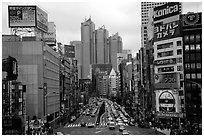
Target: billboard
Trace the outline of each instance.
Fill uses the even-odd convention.
[[[75,56],[75,46],[71,45],[64,45],[65,51],[65,55],[70,58],[74,58]]]
[[[36,6],[8,6],[8,11],[9,27],[35,27],[36,25],[36,19],[35,21],[36,13]]]
[[[179,113],[180,111],[180,101],[178,92],[175,90],[155,90],[156,106],[156,110],[157,112],[168,113]]]
[[[176,21],[169,22],[167,23],[159,22],[154,24],[154,41],[156,42],[162,40],[170,39],[172,38],[179,37],[181,35],[180,30],[181,30],[180,27],[180,21],[178,20]]]
[[[153,14],[154,21],[156,21],[166,18],[177,15],[181,13],[181,3],[177,2],[170,2],[164,5],[160,6],[154,8],[154,16]]]
[[[47,13],[43,11],[43,10],[36,6],[31,6],[15,5],[11,5],[13,6],[8,6],[8,12],[9,26],[10,28],[15,27],[36,27],[41,30],[45,32],[47,32],[48,28],[48,17]]]
[[[183,27],[184,30],[197,28],[201,28],[202,24],[202,16],[201,12],[197,13],[190,12],[187,14],[181,15],[182,17],[181,16]]]
[[[179,75],[180,77],[179,73],[175,73],[176,72],[172,73],[158,74],[155,74],[154,78],[155,82],[155,89],[167,89],[171,88],[169,89],[173,88],[178,89],[180,86]]]

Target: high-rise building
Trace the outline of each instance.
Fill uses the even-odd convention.
[[[82,79],[82,45],[81,41],[72,41],[71,40],[70,45],[73,45],[75,48],[75,58],[77,61],[78,75],[78,79]]]
[[[148,19],[148,15],[149,9],[157,7],[158,6],[163,5],[167,2],[141,2],[141,21],[142,25],[141,32],[141,43],[142,41],[141,46],[144,47],[145,47],[146,43],[147,35],[147,29]]]
[[[196,13],[188,12],[190,13],[185,14],[181,16],[182,23],[183,43],[183,62],[185,90],[185,98],[186,114],[186,118],[192,122],[194,123],[201,124],[202,122],[202,70],[202,12]]]
[[[86,79],[91,77],[90,74],[90,66],[91,64],[95,64],[95,46],[94,48],[95,42],[94,33],[95,29],[95,25],[92,21],[90,17],[87,21],[86,19],[85,22],[81,23],[81,34],[82,50],[82,79]]]
[[[108,37],[109,36],[108,32],[103,25],[102,27],[97,30],[95,30],[95,49],[96,57],[95,55],[96,59],[96,64],[108,64],[109,62],[109,58]]]
[[[26,115],[31,117],[36,116],[37,118],[44,119],[47,117],[48,122],[54,122],[59,115],[60,109],[59,90],[60,92],[59,85],[59,54],[51,48],[43,41],[37,41],[31,37],[28,37],[28,39],[20,39],[16,36],[8,35],[10,36],[3,36],[2,49],[2,58],[6,58],[9,56],[13,56],[18,61],[19,71],[17,80],[22,82],[23,85],[26,85]]]
[[[117,70],[117,53],[122,53],[123,47],[122,39],[118,34],[118,33],[115,34],[109,37],[109,48],[110,54],[109,52],[110,56],[109,54],[110,58],[110,63],[111,63],[113,68],[115,69],[113,70]]]

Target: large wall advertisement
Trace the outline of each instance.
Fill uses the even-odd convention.
[[[36,6],[26,6],[18,5],[14,5],[12,6],[8,6],[8,11],[9,27],[13,28],[16,27],[36,27],[41,30],[45,32],[47,32],[48,28],[48,17],[47,13],[43,11],[43,10]]]
[[[173,88],[178,89],[180,87],[180,83],[179,78],[180,80],[179,75],[180,77],[179,73],[176,73],[174,72],[172,73],[157,74],[156,73],[154,77],[155,79],[155,89],[171,89]]]

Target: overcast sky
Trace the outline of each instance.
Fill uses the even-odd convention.
[[[56,2],[52,1],[48,2],[23,2],[13,3],[18,1],[11,2],[2,2],[2,34],[9,34],[10,32],[8,26],[8,5],[21,5],[19,4],[28,5],[33,5],[33,4],[37,5],[48,13],[48,20],[55,22],[57,33],[57,41],[68,45],[70,41],[77,40],[81,40],[81,29],[80,31],[81,24],[87,17],[87,19],[91,16],[92,20],[95,24],[96,29],[104,24],[110,35],[115,34],[117,31],[122,38],[123,42],[123,49],[132,49],[132,52],[137,52],[141,46],[141,13],[140,15],[141,10],[141,6],[140,2],[133,2],[135,1],[127,2],[111,1],[88,2]],[[186,13],[190,11],[197,12],[202,11],[202,2],[183,2],[183,13]]]

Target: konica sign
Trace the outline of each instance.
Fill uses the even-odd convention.
[[[181,4],[178,2],[170,2],[166,4],[161,6],[157,7],[154,8],[154,16],[153,14],[154,21],[160,20],[165,18],[180,14],[181,12]]]

